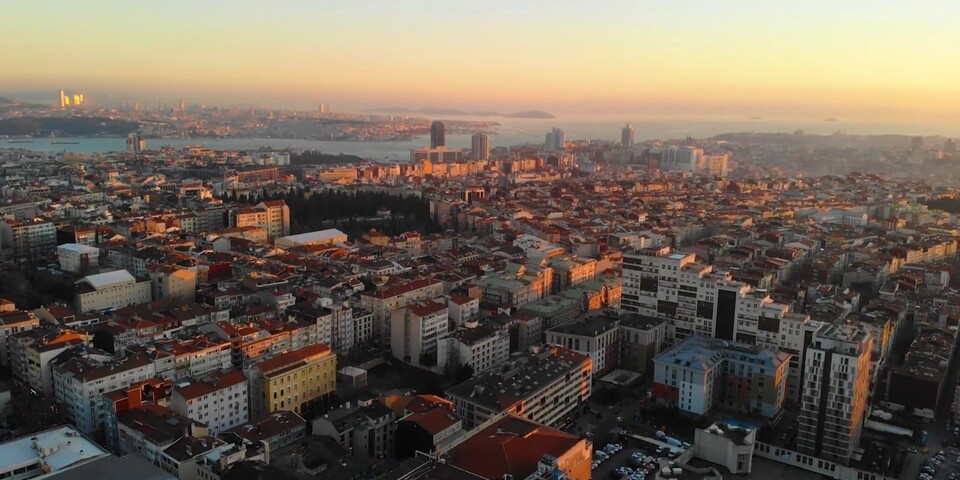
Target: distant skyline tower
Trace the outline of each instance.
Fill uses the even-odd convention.
[[[67,96],[64,90],[60,90],[59,93],[59,100],[60,108],[65,108],[70,105],[70,101],[69,96]]]
[[[179,110],[181,113],[185,112],[185,104],[183,100],[181,99],[179,102]]]
[[[477,132],[472,137],[472,156],[474,160],[488,160],[490,157],[490,152],[489,139],[488,135],[482,132]]]
[[[324,103],[320,103],[318,109],[318,110],[320,114],[324,114],[329,113],[329,109],[328,105]]]
[[[430,130],[431,148],[436,148],[445,146],[445,127],[443,121],[434,121],[431,125]]]
[[[552,130],[545,135],[545,149],[549,151],[562,150],[565,146],[566,140],[566,136],[564,131],[554,126]]]
[[[137,154],[141,153],[142,151],[146,149],[146,141],[142,135],[139,132],[129,133],[127,140],[127,145],[128,151]]]
[[[622,130],[621,142],[622,146],[627,147],[634,145],[636,132],[630,123],[627,123]]]

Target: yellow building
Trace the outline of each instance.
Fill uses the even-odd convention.
[[[292,410],[300,414],[305,405],[316,400],[322,399],[332,394],[336,387],[336,355],[327,345],[315,344],[264,361],[254,366],[250,392],[251,412],[252,418],[258,418],[279,410]]]

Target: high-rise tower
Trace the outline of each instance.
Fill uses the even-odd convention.
[[[482,132],[477,132],[472,137],[472,156],[474,160],[488,160],[490,157],[489,136]]]
[[[800,452],[847,465],[859,442],[869,395],[871,363],[872,339],[870,334],[857,326],[842,324],[827,324],[816,332],[811,343],[807,348],[804,370],[805,374],[797,439],[797,447]]]
[[[628,123],[622,130],[621,142],[623,147],[628,147],[634,145],[636,132],[632,125]]]
[[[442,121],[434,121],[431,125],[430,132],[431,144],[431,148],[435,148],[445,146],[445,127]]]

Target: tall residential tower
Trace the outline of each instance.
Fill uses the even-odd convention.
[[[490,157],[490,152],[489,139],[488,135],[482,132],[477,132],[472,137],[472,147],[471,152],[474,160],[488,160]]]
[[[823,326],[814,334],[812,343],[808,347],[805,361],[803,393],[797,440],[797,447],[800,452],[847,465],[859,443],[869,394],[871,364],[872,338],[866,331],[854,325],[842,324],[829,324]]]

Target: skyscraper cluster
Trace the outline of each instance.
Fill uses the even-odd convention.
[[[70,94],[63,90],[59,90],[59,102],[60,108],[77,107],[85,105],[84,94],[78,93]]]

